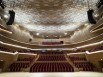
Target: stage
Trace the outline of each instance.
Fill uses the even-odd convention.
[[[62,73],[64,72],[60,73],[62,72],[58,73],[35,73],[21,72],[13,72],[15,73],[11,72],[13,73],[0,73],[0,77],[103,77],[103,73],[93,72],[67,72],[65,73],[66,72]]]

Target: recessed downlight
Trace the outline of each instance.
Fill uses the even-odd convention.
[[[64,33],[66,35],[69,33]]]
[[[36,33],[37,36],[41,35],[39,34],[41,33]]]

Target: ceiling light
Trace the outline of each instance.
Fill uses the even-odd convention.
[[[41,34],[37,33],[35,34],[38,36]]]
[[[96,14],[93,16],[97,18],[99,15],[100,14]]]
[[[4,18],[8,19],[10,17],[8,15],[4,15]]]
[[[88,23],[85,23],[87,24],[83,24],[86,26],[88,26]]]
[[[64,33],[66,35],[69,33]]]
[[[89,51],[85,51],[85,52],[89,54]]]
[[[0,61],[4,61],[2,60],[0,60]]]

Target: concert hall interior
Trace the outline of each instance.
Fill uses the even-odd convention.
[[[14,77],[12,76],[19,77],[36,77],[34,76],[41,77],[81,77],[79,76],[88,77],[103,77],[103,10],[103,0],[0,0],[0,77]]]

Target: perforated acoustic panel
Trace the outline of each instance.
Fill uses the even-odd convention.
[[[65,32],[74,31],[82,26],[83,24],[88,22],[87,16],[87,12],[88,8],[87,0],[4,0],[7,5],[7,8],[11,8],[15,10],[16,14],[16,17],[15,22],[32,32],[38,32],[45,35],[45,34],[52,35],[56,34],[57,35]],[[95,4],[96,5],[97,0],[91,0],[89,1],[90,5],[90,9],[91,8],[95,9],[96,8]]]

